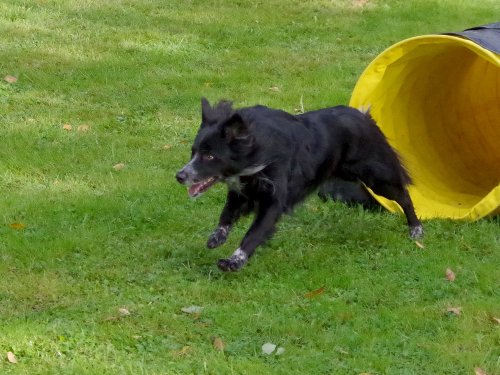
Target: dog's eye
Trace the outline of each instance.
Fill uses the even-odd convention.
[[[211,161],[214,160],[214,156],[210,154],[204,154],[203,156],[203,160],[207,161]]]

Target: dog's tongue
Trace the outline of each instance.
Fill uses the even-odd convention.
[[[188,188],[188,194],[192,197],[194,197],[200,194],[201,192],[201,183],[196,183],[192,185]]]
[[[216,178],[212,177],[211,177],[207,179],[193,184],[189,187],[188,192],[191,197],[195,197],[199,195],[207,190],[216,182]]]

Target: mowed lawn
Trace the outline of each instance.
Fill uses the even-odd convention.
[[[500,218],[491,218],[472,223],[437,220],[425,221],[424,249],[408,238],[404,218],[384,211],[368,212],[312,197],[281,222],[276,236],[259,250],[242,272],[224,275],[215,266],[216,259],[233,253],[251,220],[241,220],[224,247],[209,251],[204,246],[216,223],[225,198],[225,186],[218,186],[199,199],[189,200],[185,187],[176,184],[174,174],[190,156],[190,145],[200,122],[200,98],[233,100],[236,106],[262,104],[294,112],[347,103],[358,76],[374,57],[390,45],[411,36],[459,30],[500,20],[500,1],[382,0],[253,1],[193,0],[1,0],[0,13],[0,374],[500,374]],[[261,350],[265,343],[277,345],[270,355]]]

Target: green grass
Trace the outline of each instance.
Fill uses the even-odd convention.
[[[225,246],[210,252],[203,247],[215,224],[225,196],[222,185],[193,202],[172,176],[189,156],[189,145],[199,125],[199,97],[233,99],[237,105],[264,104],[294,112],[303,104],[306,110],[347,103],[358,76],[376,55],[391,44],[410,36],[456,30],[495,21],[500,9],[499,1],[369,1],[361,9],[348,0],[287,1],[3,0],[0,4],[0,79],[9,74],[19,78],[15,84],[0,83],[0,374],[473,374],[476,366],[491,374],[500,374],[500,326],[491,320],[500,317],[500,234],[498,217],[470,223],[435,220],[426,222],[425,250],[408,240],[403,218],[384,212],[366,212],[312,198],[280,223],[278,233],[239,274],[223,274],[215,267],[215,260],[234,251],[250,222],[243,219]],[[268,341],[286,349],[283,355],[262,355],[261,346]],[[204,307],[200,314],[185,314],[180,309],[193,305]],[[448,266],[458,275],[453,283],[444,279]],[[446,313],[447,307],[463,307],[460,317]],[[224,352],[214,349],[213,338],[223,339]],[[6,361],[9,350],[17,356],[17,365]],[[309,298],[305,294],[323,287],[325,291]],[[77,131],[80,125],[88,125],[88,131]],[[125,169],[112,168],[122,162]]]

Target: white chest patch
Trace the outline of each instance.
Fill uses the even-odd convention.
[[[225,180],[229,190],[235,191],[237,192],[241,192],[242,186],[241,182],[239,178],[240,177],[230,177],[226,179]]]

